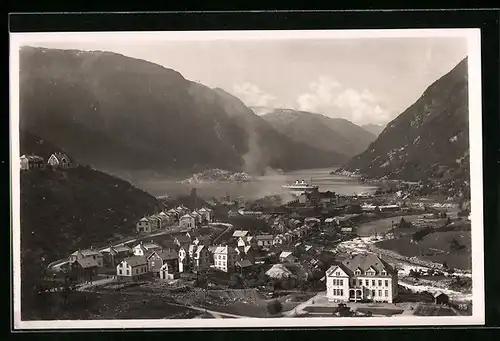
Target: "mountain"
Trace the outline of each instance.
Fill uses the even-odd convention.
[[[348,160],[346,155],[318,150],[306,144],[293,141],[275,131],[270,125],[248,108],[238,99],[219,89],[211,89],[203,85],[187,80],[178,72],[152,63],[109,52],[96,51],[92,52],[23,47],[20,52],[20,124],[22,130],[41,136],[45,140],[58,145],[83,163],[108,172],[147,171],[162,173],[180,171],[191,173],[211,168],[219,168],[237,171],[247,168],[262,170],[268,166],[287,170],[303,168],[323,167],[342,164]]]
[[[366,125],[361,125],[362,128],[375,135],[376,136],[380,135],[380,133],[384,130],[385,126],[376,124],[364,124]]]
[[[273,110],[261,116],[273,126],[276,130],[298,142],[306,143],[314,147],[322,150],[346,154],[352,157],[360,153],[366,149],[370,143],[376,139],[375,135],[347,120],[339,118],[332,118],[319,114],[289,109],[273,109]]]
[[[466,184],[469,179],[469,143],[468,120],[468,77],[467,58],[465,58],[455,68],[428,87],[419,99],[390,123],[375,141],[370,145],[366,151],[352,159],[344,169],[350,171],[357,171],[369,178],[379,178],[398,179],[414,181],[431,179]]]

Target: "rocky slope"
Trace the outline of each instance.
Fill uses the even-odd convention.
[[[432,84],[415,103],[387,125],[376,141],[371,144],[366,151],[352,159],[343,169],[358,172],[368,178],[381,178],[419,181],[436,180],[441,183],[445,183],[452,187],[468,187],[469,175],[468,87],[467,57],[458,64],[455,68]]]
[[[295,142],[277,132],[236,98],[219,89],[215,90],[185,79],[180,73],[152,63],[109,52],[91,52],[25,47],[20,50],[20,123],[22,130],[36,134],[62,148],[84,163],[99,169],[117,174],[121,171],[134,170],[164,172],[182,170],[191,174],[205,169],[218,168],[240,171],[267,166],[286,169],[308,168],[342,164],[348,160],[344,155],[318,150],[305,144]]]
[[[278,131],[296,141],[309,144],[313,147],[323,150],[341,153],[351,156],[357,155],[366,149],[370,143],[377,139],[375,135],[347,120],[338,118],[332,118],[319,114],[289,109],[274,109],[274,110],[261,116],[267,121]]]

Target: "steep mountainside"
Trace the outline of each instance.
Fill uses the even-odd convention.
[[[267,121],[277,130],[287,136],[296,141],[306,143],[316,148],[328,151],[332,151],[346,154],[352,156],[359,154],[366,149],[368,145],[376,139],[375,135],[358,126],[347,120],[338,118],[330,118],[323,115],[288,109],[274,109],[273,111],[262,116]]]
[[[187,80],[176,71],[151,63],[108,52],[90,52],[24,47],[20,53],[20,123],[23,131],[34,133],[64,149],[82,162],[99,169],[111,172],[130,170],[148,170],[160,172],[178,170],[184,170],[190,173],[209,168],[220,168],[232,170],[242,170],[247,162],[244,157],[255,147],[268,149],[259,151],[268,158],[269,165],[285,169],[332,166],[348,160],[341,155],[322,152],[304,144],[295,143],[285,136],[280,135],[236,98]],[[246,120],[255,122],[259,128],[255,131],[246,125]],[[249,137],[256,131],[256,145],[252,146],[253,140]]]
[[[458,64],[455,68],[431,85],[416,102],[391,122],[375,141],[368,148],[365,152],[354,158],[348,163],[345,169],[351,171],[357,171],[369,178],[380,178],[385,177],[391,179],[415,180],[438,179],[444,181],[455,181],[462,184],[469,180],[469,143],[468,120],[468,75],[467,58]]]
[[[376,136],[380,135],[380,133],[384,130],[385,126],[384,125],[374,124],[364,124],[366,125],[362,125],[361,127],[369,132],[370,132]]]

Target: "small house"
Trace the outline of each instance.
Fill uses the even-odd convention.
[[[185,235],[181,235],[174,238],[174,244],[175,244],[179,247],[186,244],[190,244],[191,243],[191,239],[189,236]]]
[[[194,251],[192,258],[193,270],[195,272],[203,270],[209,268],[211,263],[211,256],[207,246],[202,245],[198,245]]]
[[[199,245],[210,246],[211,244],[211,240],[210,236],[206,235],[201,235],[197,237],[193,240],[193,243],[198,246]]]
[[[178,255],[178,260],[179,272],[183,273],[188,271],[190,267],[190,262],[189,251],[190,245],[188,244],[183,244],[179,246]]]
[[[133,256],[123,260],[120,264],[118,264],[116,268],[117,270],[117,276],[119,279],[136,280],[144,277],[148,275],[148,263],[146,257],[138,256]]]
[[[72,274],[76,280],[81,281],[91,281],[97,277],[98,268],[99,266],[96,260],[92,258],[86,257],[88,258],[82,258],[78,259],[71,264],[70,268]]]
[[[192,230],[187,232],[186,232],[185,236],[186,236],[192,241],[193,241],[202,234],[198,231],[196,230]]]
[[[45,162],[43,158],[39,156],[33,155],[22,155],[20,158],[20,164],[21,170],[40,169],[46,168],[45,167]]]
[[[108,248],[101,250],[101,252],[103,259],[104,266],[109,267],[114,267],[118,264],[124,259],[129,257],[133,255],[132,249],[130,247],[123,245],[116,246],[109,246]]]
[[[245,237],[249,235],[249,232],[247,231],[239,230],[235,230],[232,235],[235,239],[239,239],[241,237]]]
[[[235,249],[229,246],[218,246],[214,251],[214,266],[215,268],[225,272],[232,272],[234,269],[236,263],[239,259],[238,254]]]
[[[293,256],[292,252],[284,251],[279,255],[279,261],[282,263],[293,263],[297,261],[297,257]]]
[[[196,228],[196,220],[192,215],[186,214],[182,216],[181,216],[179,220],[179,225],[182,230],[190,230]]]
[[[166,263],[164,264],[163,264],[159,271],[159,278],[163,280],[171,280],[179,278],[180,273],[173,268],[167,263]]]
[[[164,265],[168,263],[168,268],[170,273],[178,272],[178,255],[176,251],[172,250],[166,251],[156,251],[147,257],[148,265],[148,270],[157,276]]]
[[[70,255],[69,260],[70,265],[78,260],[85,259],[92,259],[96,261],[98,267],[103,267],[104,263],[103,259],[103,255],[98,251],[91,248],[92,249],[80,250],[76,251]]]
[[[143,217],[138,221],[136,225],[136,229],[138,233],[148,233],[152,232],[152,231],[149,218]]]
[[[190,215],[194,218],[195,218],[195,224],[197,225],[201,225],[203,221],[203,216],[195,210],[193,211],[192,211]]]
[[[149,243],[145,243],[141,242],[134,247],[133,247],[132,251],[135,256],[143,256],[147,257],[148,256],[153,252],[162,250],[162,247],[152,241]]]
[[[59,168],[66,169],[71,167],[72,165],[71,159],[65,154],[63,153],[53,153],[49,158],[47,162],[49,165],[55,168]]]
[[[257,235],[255,238],[259,247],[262,247],[267,248],[273,245],[273,241],[274,237],[273,235]]]
[[[449,304],[449,296],[441,292],[437,292],[432,296],[434,296],[434,300],[435,304],[438,304],[445,305]]]
[[[213,221],[213,213],[211,209],[204,207],[197,211],[203,216],[203,221],[205,224]]]
[[[257,247],[258,245],[256,238],[255,238],[252,236],[247,236],[245,237],[240,237],[238,240],[237,245],[243,247],[248,246]]]
[[[253,266],[252,262],[248,259],[237,261],[235,265],[237,269],[241,274],[246,273],[251,270]]]
[[[151,227],[151,232],[155,231],[161,228],[160,224],[160,220],[156,214],[153,214],[147,218]]]

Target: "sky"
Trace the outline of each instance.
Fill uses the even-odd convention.
[[[465,38],[453,37],[408,37],[404,38],[386,38],[263,40],[244,40],[226,39],[206,41],[201,40],[195,41],[136,42],[128,44],[102,39],[84,42],[57,42],[29,45],[57,48],[110,51],[156,63],[179,72],[187,79],[205,84],[210,87],[219,87],[238,97],[248,106],[259,106],[275,108],[287,108],[320,113],[330,117],[344,118],[360,125],[372,123],[385,125],[416,101],[427,87],[458,64],[467,55],[467,42]]]

